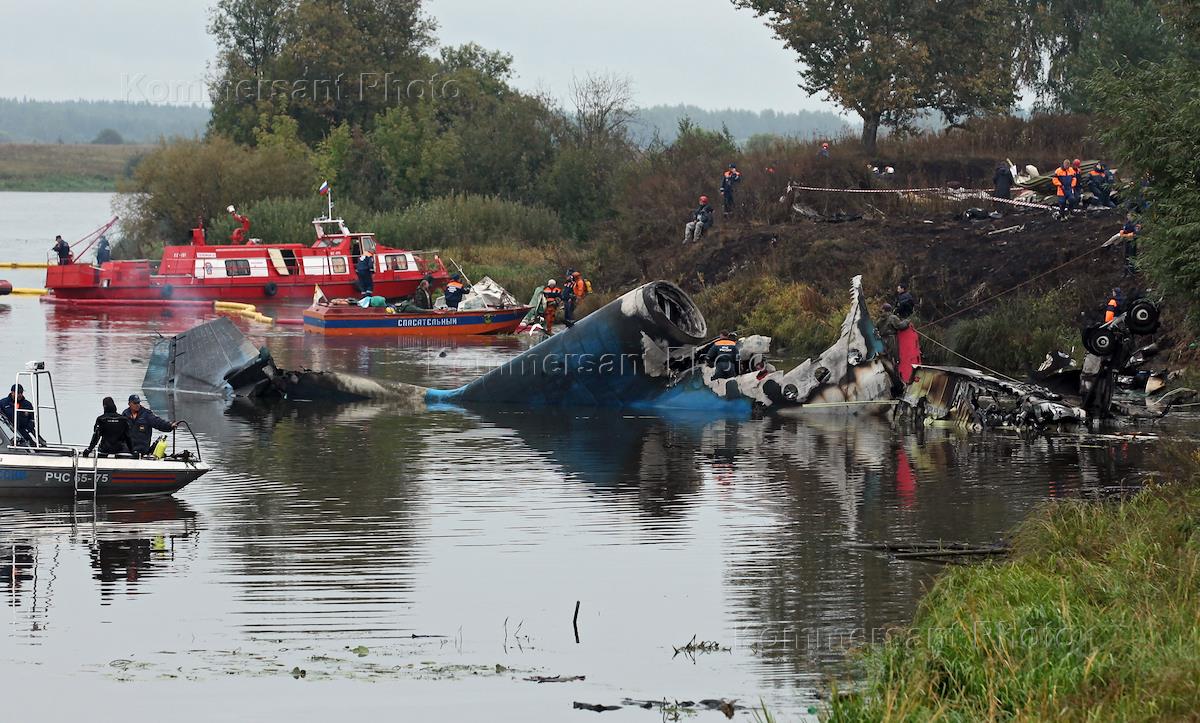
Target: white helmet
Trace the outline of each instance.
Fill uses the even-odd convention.
[[[549,279],[547,283],[547,285],[551,286],[555,286],[556,284],[556,280],[554,279]]]

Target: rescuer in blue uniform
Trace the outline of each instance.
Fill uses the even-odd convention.
[[[106,397],[102,400],[103,414],[95,420],[93,435],[83,456],[91,455],[99,443],[99,452],[104,455],[113,454],[128,453],[132,451],[132,440],[130,434],[130,423],[128,419],[118,412],[115,401],[110,397]]]
[[[362,294],[366,296],[373,296],[373,289],[374,257],[368,253],[360,257],[355,266],[359,288]]]
[[[465,286],[462,282],[460,274],[455,273],[451,277],[444,290],[444,297],[448,308],[457,310],[465,292],[470,291],[469,287]]]
[[[142,407],[140,398],[136,393],[128,397],[128,408],[122,412],[122,416],[129,422],[131,446],[131,450],[134,454],[143,455],[149,454],[152,442],[152,437],[155,430],[165,432],[174,430],[178,424],[163,419],[154,414],[150,409]]]
[[[15,383],[10,390],[10,394],[0,401],[0,414],[14,429],[19,439],[24,440],[27,444],[36,445],[37,441],[33,413],[33,404],[23,396],[23,387]],[[17,418],[14,422],[14,413]]]
[[[1115,179],[1111,171],[1109,171],[1104,163],[1097,163],[1093,169],[1088,173],[1087,180],[1088,189],[1092,194],[1096,203],[1108,208],[1112,208],[1116,205],[1111,199],[1111,189]]]
[[[728,216],[732,214],[734,209],[734,191],[735,187],[741,180],[741,173],[737,168],[736,164],[731,163],[723,175],[720,187],[724,203],[724,215]]]
[[[706,355],[706,363],[714,368],[713,379],[727,379],[737,376],[740,352],[738,343],[734,334],[727,332],[721,332],[720,336],[710,347]]]
[[[61,235],[57,235],[51,250],[57,254],[59,265],[67,265],[72,263],[72,252],[70,244],[63,239]]]

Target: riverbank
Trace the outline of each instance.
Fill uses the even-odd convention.
[[[1191,719],[1200,708],[1200,457],[1193,453],[1178,460],[1176,478],[1122,503],[1052,502],[1017,528],[1010,561],[950,570],[938,580],[922,602],[913,625],[862,655],[865,681],[855,694],[834,699],[828,721],[1005,720],[1111,720],[1138,721]]]
[[[137,160],[154,146],[143,145],[57,144],[0,144],[0,191],[103,192],[115,192],[118,179],[126,177]]]

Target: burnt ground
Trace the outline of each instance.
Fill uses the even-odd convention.
[[[812,286],[824,294],[845,293],[852,275],[862,274],[867,296],[877,299],[893,296],[896,283],[906,279],[919,302],[918,313],[925,320],[934,321],[1025,283],[1013,293],[970,309],[955,319],[995,311],[995,303],[1013,303],[1027,295],[1065,287],[1071,288],[1079,308],[1063,310],[1073,318],[1100,307],[1115,284],[1130,292],[1137,284],[1133,278],[1122,278],[1123,249],[1096,249],[1120,228],[1122,218],[1118,212],[1090,214],[1061,223],[1042,211],[1019,211],[997,220],[967,221],[947,212],[921,217],[836,223],[806,221],[754,225],[720,224],[698,246],[664,245],[649,249],[640,260],[642,278],[673,279],[691,293],[726,281],[766,274]],[[1023,224],[1024,230],[988,236],[988,232]],[[1068,265],[1049,274],[1045,273],[1062,264]]]

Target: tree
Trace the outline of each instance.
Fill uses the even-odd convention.
[[[429,83],[431,62],[422,54],[432,43],[433,22],[422,13],[422,0],[220,0],[209,27],[221,47],[214,78],[209,87],[214,109],[209,129],[243,143],[254,144],[253,131],[262,115],[283,113],[298,121],[300,137],[310,146],[318,144],[330,128],[345,122],[368,129],[376,116],[391,107],[413,105]]]
[[[119,132],[111,128],[107,128],[100,131],[92,141],[93,144],[112,145],[120,145],[124,143],[124,139]]]
[[[575,108],[575,118],[580,144],[592,148],[605,146],[611,143],[624,144],[627,140],[628,127],[635,115],[631,82],[628,78],[614,75],[594,75],[590,74],[581,79],[573,79],[570,89],[572,102]]]
[[[939,111],[948,123],[955,124],[973,113],[1007,111],[1015,101],[1017,86],[1017,24],[1013,20],[1019,0],[852,0],[836,3],[825,0],[732,0],[736,6],[747,8],[762,16],[780,39],[798,55],[802,88],[811,93],[820,93],[863,119],[862,142],[868,152],[874,152],[880,127],[906,127],[924,110]]]
[[[1089,90],[1098,100],[1104,147],[1112,149],[1124,179],[1133,182],[1129,195],[1145,194],[1148,204],[1144,231],[1138,243],[1137,265],[1153,277],[1156,287],[1195,306],[1200,305],[1200,165],[1200,102],[1200,64],[1176,57],[1165,63],[1145,63],[1135,68],[1119,68],[1099,73],[1089,84]],[[1138,187],[1142,177],[1150,181],[1147,188]]]
[[[1196,55],[1196,45],[1187,39],[1184,30],[1191,17],[1179,11],[1180,2],[1155,2],[1151,0],[1099,0],[1090,4],[1047,0],[1036,4],[1041,10],[1030,15],[1030,22],[1034,23],[1027,35],[1035,39],[1034,46],[1037,51],[1024,54],[1028,67],[1021,69],[1025,81],[1038,93],[1038,105],[1048,110],[1091,114],[1099,109],[1087,82],[1098,70],[1119,67],[1133,67],[1144,62],[1161,63],[1179,55]]]

